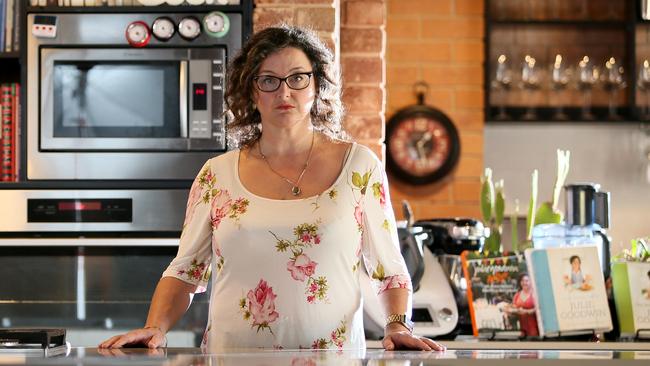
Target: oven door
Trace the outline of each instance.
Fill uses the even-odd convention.
[[[197,145],[192,143],[188,137],[188,85],[204,85],[204,94],[212,81],[211,64],[224,50],[215,49],[150,49],[146,50],[106,48],[41,48],[40,53],[40,151],[193,151]],[[215,144],[201,144],[216,149]],[[191,59],[199,54],[201,59]],[[210,135],[202,140],[210,141]]]

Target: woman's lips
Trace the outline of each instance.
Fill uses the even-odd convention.
[[[276,109],[283,110],[287,110],[294,109],[294,107],[290,105],[281,105],[277,107],[276,108]]]

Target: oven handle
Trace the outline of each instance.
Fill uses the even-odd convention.
[[[188,113],[188,80],[187,82],[188,74],[188,61],[184,60],[180,62],[180,72],[179,79],[180,83],[179,88],[179,106],[180,114],[179,118],[180,122],[180,138],[188,138],[188,123],[187,119]]]

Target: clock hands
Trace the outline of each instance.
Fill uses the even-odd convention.
[[[425,153],[424,147],[427,142],[431,141],[432,135],[430,131],[427,131],[416,141],[415,146],[418,154],[419,160],[425,160],[427,156],[426,151]]]

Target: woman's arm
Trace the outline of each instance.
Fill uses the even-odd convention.
[[[413,335],[410,330],[400,323],[395,322],[386,325],[384,333],[384,338],[382,342],[385,349],[389,350],[400,349],[411,349],[444,351],[447,348],[428,338]],[[409,290],[404,288],[392,288],[384,291],[379,295],[379,299],[383,306],[385,314],[403,314],[410,313],[407,308],[410,303],[409,298]]]
[[[172,277],[163,277],[158,283],[153,296],[145,327],[133,330],[124,334],[115,336],[105,341],[98,346],[101,348],[120,348],[126,345],[137,344],[145,345],[149,348],[156,348],[166,346],[166,340],[165,335],[170,328],[179,320],[186,311],[191,303],[193,295],[197,286],[187,283]]]

